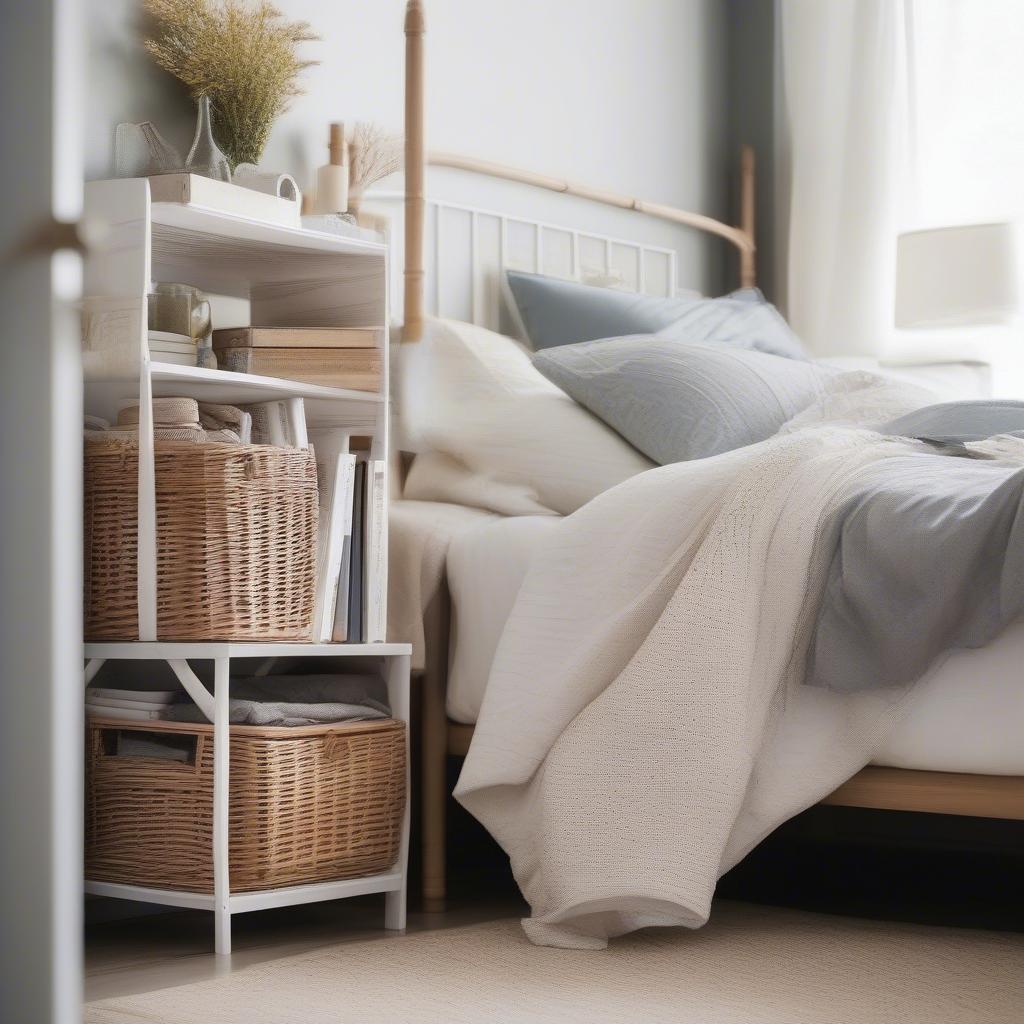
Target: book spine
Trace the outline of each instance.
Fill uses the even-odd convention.
[[[338,455],[330,519],[330,531],[323,588],[324,594],[323,611],[319,632],[319,641],[329,642],[333,634],[337,595],[344,549],[344,532],[345,522],[344,505],[346,496],[350,491],[355,468],[355,456],[348,454]]]
[[[355,477],[355,456],[350,456],[344,479],[345,487],[341,503],[343,537],[341,562],[335,594],[335,606],[331,639],[336,642],[345,642],[348,638],[349,596],[351,569],[351,558]]]
[[[363,586],[365,538],[364,520],[365,500],[366,461],[357,461],[355,474],[349,602],[348,641],[357,643],[363,641]]]
[[[367,580],[365,589],[367,605],[366,616],[366,642],[384,642],[386,638],[387,554],[386,543],[386,497],[385,493],[386,465],[384,461],[373,461],[368,468],[368,539]]]

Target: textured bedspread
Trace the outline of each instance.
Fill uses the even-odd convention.
[[[602,947],[609,937],[649,925],[702,925],[707,918],[717,878],[785,819],[819,800],[866,764],[894,721],[907,686],[848,693],[801,685],[843,509],[848,509],[872,473],[887,460],[935,458],[921,445],[858,428],[924,404],[926,397],[863,377],[838,378],[833,395],[775,439],[718,457],[651,470],[608,491],[564,521],[550,544],[534,559],[500,644],[472,746],[455,795],[504,845],[532,912],[525,931],[537,943],[581,947]]]

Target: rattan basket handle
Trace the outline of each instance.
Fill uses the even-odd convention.
[[[93,730],[92,745],[98,762],[108,761],[118,759],[120,755],[107,753],[104,743],[104,735],[115,734],[125,731],[142,733],[149,732],[155,735],[166,735],[158,730],[148,730],[143,727],[134,726],[129,728],[106,727]],[[161,768],[198,775],[202,766],[207,737],[205,733],[192,734],[196,742],[194,757],[184,762],[171,760],[161,761]],[[142,757],[136,760],[152,761],[161,759]]]

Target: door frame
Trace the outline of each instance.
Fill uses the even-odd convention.
[[[82,772],[81,365],[77,305],[81,292],[81,259],[77,243],[83,180],[82,118],[84,35],[81,0],[0,0],[0,190],[0,562],[0,709],[0,811],[3,823],[0,841],[0,1017],[12,1021],[69,1024],[81,1022],[82,956]]]

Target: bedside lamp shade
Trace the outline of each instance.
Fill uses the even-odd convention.
[[[1020,300],[1020,277],[1017,253],[1017,227],[1009,223],[995,223],[940,228],[900,234],[897,244],[895,327],[914,329],[951,327],[1005,322],[1017,312]]]

